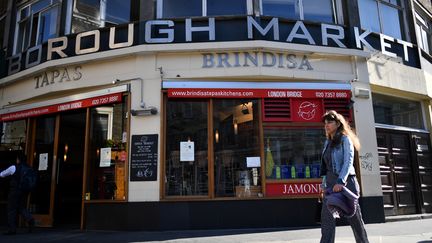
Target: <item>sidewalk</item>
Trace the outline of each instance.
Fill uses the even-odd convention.
[[[227,230],[174,231],[158,232],[132,231],[123,231],[119,232],[109,231],[90,231],[68,230],[38,228],[32,233],[26,233],[25,229],[21,229],[17,235],[11,236],[6,236],[0,235],[0,242],[3,243],[59,242],[63,243],[70,242],[101,242],[105,243],[112,242],[162,242],[185,243],[224,243],[233,242],[266,243],[270,242],[275,243],[289,242],[296,243],[310,243],[319,242],[320,236],[320,228],[300,229],[289,229],[285,228],[271,229],[249,229]],[[428,218],[424,219],[420,219],[390,222],[379,224],[369,224],[365,226],[371,243],[432,243],[432,219]],[[346,243],[355,242],[350,226],[339,226],[337,228],[336,243]]]

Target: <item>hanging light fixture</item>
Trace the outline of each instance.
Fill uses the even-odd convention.
[[[242,104],[241,112],[245,115],[249,114],[248,103],[249,102],[246,102]]]
[[[215,131],[215,142],[218,143],[219,141],[219,133],[217,129]]]
[[[236,118],[233,123],[234,130],[234,134],[237,135],[238,133],[238,124]]]
[[[64,156],[63,159],[65,163],[67,159],[68,148],[68,144],[65,144],[64,151]]]

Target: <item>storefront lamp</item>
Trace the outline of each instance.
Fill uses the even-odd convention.
[[[153,107],[148,107],[148,108],[137,110],[131,110],[131,115],[134,116],[144,116],[153,115],[157,114],[157,108]]]
[[[370,97],[370,90],[363,88],[355,88],[354,93],[355,97],[360,98],[369,99]]]

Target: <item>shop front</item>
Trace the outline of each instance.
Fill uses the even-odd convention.
[[[10,108],[0,116],[3,126],[1,152],[3,156],[2,167],[7,166],[15,154],[21,151],[27,154],[28,162],[37,172],[38,179],[36,188],[30,195],[28,206],[35,218],[37,226],[48,227],[65,225],[75,228],[82,227],[85,211],[85,202],[101,200],[126,201],[127,192],[126,174],[127,162],[127,141],[128,121],[127,114],[129,97],[127,87],[123,86],[72,95],[63,97]],[[8,188],[5,180],[5,188]]]
[[[187,219],[178,219],[173,214],[170,218],[184,227],[245,227],[258,224],[263,227],[315,225],[317,200],[320,189],[320,164],[322,148],[325,137],[321,119],[326,110],[335,110],[341,113],[354,125],[351,86],[350,82],[317,82],[209,81],[164,80],[162,85],[164,92],[164,118],[163,144],[164,144],[161,187],[162,203],[166,207],[170,206],[182,215],[187,214]],[[208,211],[208,218],[195,215],[200,210]],[[191,225],[199,222],[203,223],[203,226]],[[243,217],[247,217],[249,222],[245,224]]]

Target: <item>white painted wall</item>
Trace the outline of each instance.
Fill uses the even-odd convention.
[[[161,80],[159,72],[155,67],[155,56],[152,55],[137,56],[135,65],[136,67],[138,76],[143,77],[143,97],[146,107],[152,106],[157,108],[158,112],[156,115],[146,116],[132,116],[130,129],[131,135],[148,134],[158,134],[158,164],[157,181],[139,182],[133,182],[129,181],[129,201],[159,201],[160,195],[159,196],[160,180],[161,160],[160,156],[161,152],[161,100]],[[133,81],[131,85],[132,96],[131,109],[137,110],[142,109],[140,106],[141,99],[140,95],[141,83],[138,81]]]
[[[423,95],[427,95],[427,85],[423,71],[420,69],[410,67],[396,62],[389,59],[382,55],[377,55],[369,59],[368,62],[369,79],[371,84],[402,91],[405,92],[410,92]]]
[[[352,87],[354,106],[353,108],[356,132],[360,140],[361,146],[359,153],[360,176],[358,175],[361,185],[363,196],[382,196],[380,171],[377,146],[375,125],[372,101],[372,97],[366,98],[361,98],[355,97],[355,90],[360,88],[363,89],[371,90],[369,83],[368,66],[364,59],[356,63],[358,75],[358,81],[352,83]]]

